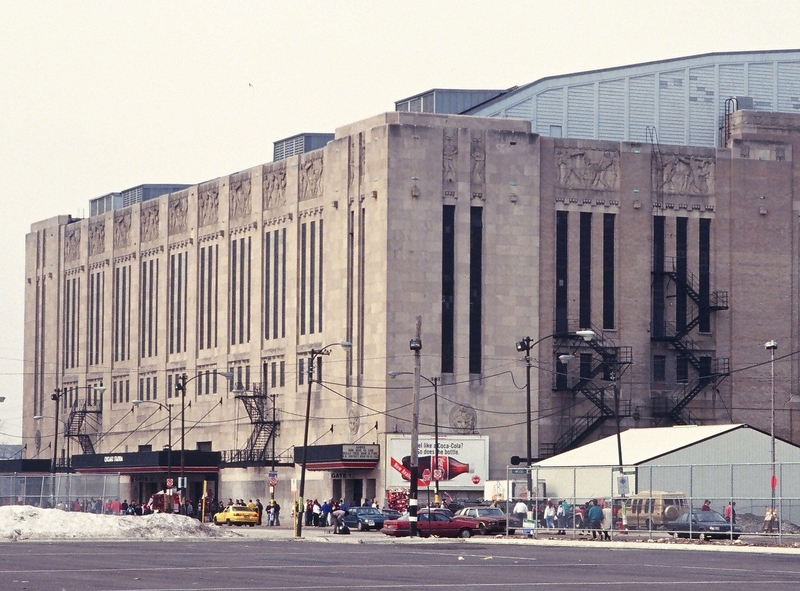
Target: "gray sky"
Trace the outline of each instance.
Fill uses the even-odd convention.
[[[273,141],[301,132],[332,132],[336,127],[393,109],[394,101],[434,87],[505,88],[548,76],[710,52],[800,48],[800,7],[792,1],[761,0],[619,1],[418,1],[215,1],[127,2],[0,0],[0,198],[6,230],[0,236],[0,291],[2,295],[0,365],[0,442],[20,443],[24,328],[24,239],[32,223],[60,214],[86,216],[90,198],[144,183],[195,183],[271,161]]]

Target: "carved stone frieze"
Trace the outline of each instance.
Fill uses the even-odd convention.
[[[323,196],[323,161],[321,153],[306,158],[301,164],[300,177],[300,194],[299,198],[301,201],[313,199]]]
[[[159,238],[159,226],[160,216],[159,201],[157,199],[142,205],[140,213],[140,239],[141,243],[149,242]]]
[[[472,136],[471,141],[470,155],[471,161],[471,183],[474,185],[481,185],[485,184],[485,172],[486,160],[485,141],[483,134]]]
[[[89,227],[89,256],[94,256],[103,253],[105,249],[105,219],[90,222]]]
[[[218,223],[219,195],[219,186],[214,182],[201,185],[198,193],[199,227],[204,227]]]
[[[264,167],[262,179],[262,204],[264,210],[282,206],[286,204],[286,164],[268,168]]]
[[[78,261],[80,254],[81,228],[79,224],[74,224],[65,228],[64,241],[64,262]]]
[[[449,414],[449,421],[452,429],[461,434],[471,434],[476,432],[477,424],[477,414],[474,408],[469,405],[455,405]]]
[[[230,209],[230,216],[232,220],[242,219],[250,216],[252,211],[251,196],[251,180],[250,171],[231,175],[230,180],[230,191],[229,195]]]
[[[179,194],[170,195],[168,209],[168,234],[171,235],[186,233],[188,226],[187,218],[188,208],[188,195],[185,193],[177,193]]]
[[[131,221],[131,212],[129,209],[121,212],[115,212],[114,219],[113,241],[115,249],[124,248],[130,246]]]
[[[617,190],[619,186],[619,151],[607,150],[555,147],[555,162],[557,173],[557,184],[562,187],[576,189],[599,190]]]
[[[715,163],[713,157],[705,157],[690,155],[675,154],[671,155],[664,155],[661,178],[656,180],[661,183],[661,188],[664,193],[686,195],[705,196],[713,193]]]
[[[458,130],[454,128],[445,128],[444,133],[443,150],[442,154],[443,162],[443,183],[452,183],[456,181],[457,171],[458,137]]]

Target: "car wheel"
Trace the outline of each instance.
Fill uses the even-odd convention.
[[[508,532],[509,535],[514,535],[515,533],[515,529],[509,529]]]
[[[230,519],[228,519],[227,518],[226,523],[228,526],[232,526],[233,525]]]
[[[485,523],[480,523],[479,526],[479,531],[481,535],[486,535],[489,533],[488,530],[487,525],[486,527]]]
[[[648,530],[652,530],[656,529],[656,526],[652,520],[648,518],[648,519],[645,520],[645,528]]]
[[[733,541],[734,540],[738,540],[739,539],[739,535],[736,535],[736,534],[732,536]]]
[[[357,527],[358,531],[362,532],[366,530],[365,524],[363,522],[359,522]]]
[[[463,528],[459,533],[459,537],[462,538],[470,538],[472,535],[472,531],[468,528]]]
[[[249,524],[250,527],[254,527],[256,525],[252,523]]]

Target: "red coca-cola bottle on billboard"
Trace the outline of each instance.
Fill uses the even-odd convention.
[[[459,475],[473,472],[475,470],[470,470],[470,465],[448,456],[438,455],[438,467],[442,472],[442,480],[449,480],[454,478]],[[433,473],[437,467],[435,456],[421,456],[417,459],[420,473],[427,469]],[[410,456],[405,456],[402,460],[402,465],[408,469],[411,467]]]

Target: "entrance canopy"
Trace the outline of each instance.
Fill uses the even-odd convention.
[[[330,444],[332,445],[309,446],[306,461],[306,470],[312,470],[371,469],[375,468],[380,460],[380,446],[376,444]],[[294,447],[294,464],[303,464],[303,447]]]

